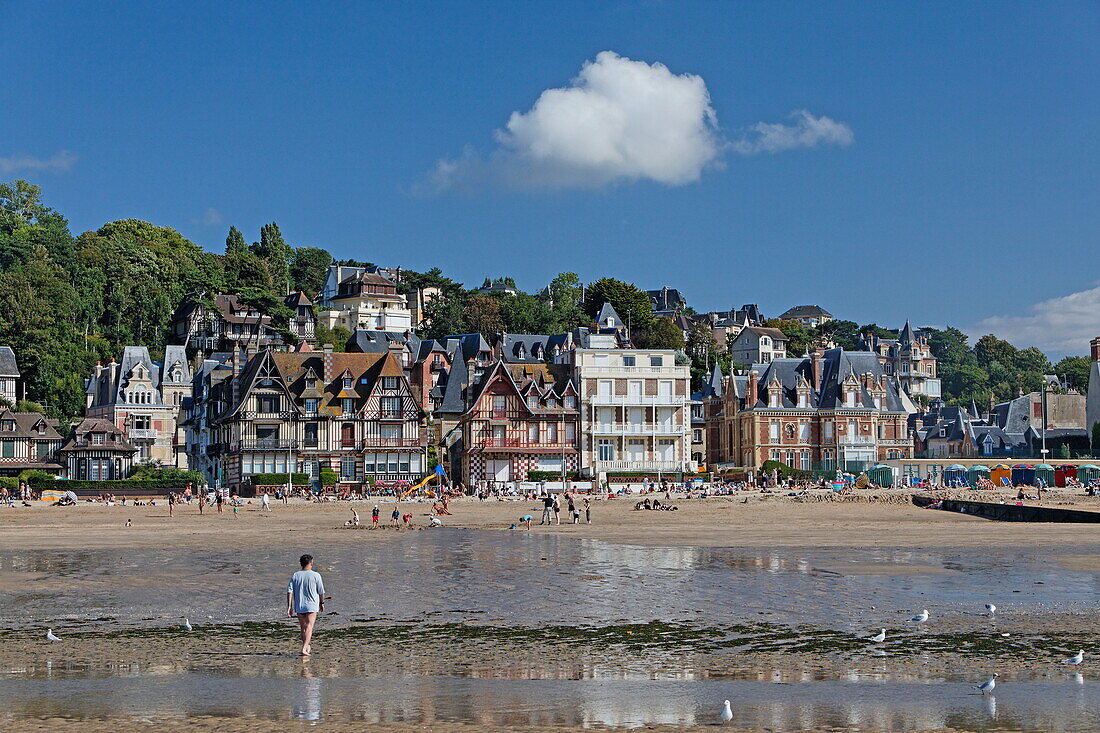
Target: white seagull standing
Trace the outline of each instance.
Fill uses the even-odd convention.
[[[990,603],[985,604],[985,609],[990,617],[994,616],[996,612],[996,605]]]
[[[733,715],[731,707],[729,700],[725,700],[723,709],[720,715],[720,721],[723,723],[728,723],[732,721]]]
[[[1064,663],[1076,666],[1076,665],[1080,665],[1083,661],[1083,650],[1080,650],[1076,655],[1068,659],[1064,660]]]
[[[876,643],[881,643],[885,641],[886,637],[886,630],[882,629],[879,634],[873,636],[868,639],[869,640]]]
[[[995,672],[987,681],[980,685],[975,686],[983,694],[987,694],[992,693],[996,685],[996,679],[999,675]]]
[[[46,639],[49,641],[54,642],[61,641],[61,639],[55,635],[51,628],[47,630]]]
[[[190,632],[194,629],[193,628],[189,621],[189,619],[185,618],[184,619],[183,627],[186,631]]]
[[[923,609],[921,613],[911,618],[910,622],[922,624],[928,621],[929,617],[929,612],[927,609]]]

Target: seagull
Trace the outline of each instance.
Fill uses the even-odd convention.
[[[910,621],[911,622],[919,624],[925,623],[929,617],[929,613],[927,609],[925,609],[919,614],[911,618]]]
[[[886,637],[886,630],[882,629],[879,634],[873,636],[868,639],[869,640],[876,643],[881,643],[885,641]]]
[[[55,642],[62,640],[54,634],[52,628],[47,631],[46,638],[48,641]]]
[[[720,715],[720,721],[723,723],[730,723],[733,717],[731,706],[729,700],[725,700],[723,709]]]
[[[185,618],[184,620],[183,627],[186,631],[191,632],[193,629],[192,625],[190,624],[189,619]]]
[[[994,691],[996,684],[996,679],[999,675],[995,673],[984,683],[975,687],[983,694],[988,694]]]
[[[987,612],[990,617],[994,616],[996,611],[996,605],[989,603],[985,604],[985,608]]]
[[[1076,665],[1080,665],[1083,661],[1083,650],[1080,650],[1076,655],[1068,659],[1064,660],[1064,663],[1076,666]]]

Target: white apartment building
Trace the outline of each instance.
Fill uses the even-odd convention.
[[[336,293],[328,302],[328,308],[317,313],[318,321],[331,328],[341,327],[351,332],[360,329],[402,332],[412,329],[412,317],[405,296],[398,293],[396,283],[378,274],[362,271],[341,282]]]
[[[671,350],[658,350],[580,347],[563,354],[555,361],[570,364],[580,397],[579,447],[581,472],[601,481],[609,474],[620,472],[645,472],[654,476],[696,471],[696,465],[691,459],[690,367],[676,364],[676,353]]]

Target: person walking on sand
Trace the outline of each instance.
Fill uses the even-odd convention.
[[[221,489],[216,490],[216,499],[215,497],[217,512],[218,514],[222,514],[224,505],[224,495]]]
[[[374,505],[372,512],[372,525],[377,526],[379,522],[380,514],[380,509],[378,505]]]
[[[560,514],[561,510],[560,501],[558,495],[554,493],[552,506],[555,523],[556,525],[560,525]]]
[[[577,508],[575,500],[572,494],[567,494],[567,509],[573,524],[579,524],[579,512]]]
[[[172,517],[174,516],[174,507],[177,500],[177,496],[175,492],[170,492],[168,496],[169,516]]]
[[[398,506],[396,504],[391,513],[391,518],[389,524],[392,526],[399,526],[400,521],[401,517],[401,513]]]
[[[266,491],[262,494],[261,503],[261,512],[271,512],[270,501],[269,496]]]
[[[590,498],[586,496],[583,501],[584,510],[585,514],[585,519],[587,524],[591,524],[591,502]]]
[[[205,490],[199,492],[198,497],[198,507],[200,516],[202,516],[203,512],[206,502],[206,494]]]
[[[324,611],[324,595],[325,591],[321,575],[313,570],[313,557],[309,554],[303,554],[300,558],[301,569],[292,575],[287,588],[287,616],[291,618],[297,617],[300,627],[300,635],[302,642],[301,654],[308,657],[311,653],[311,644],[314,628],[318,614]]]

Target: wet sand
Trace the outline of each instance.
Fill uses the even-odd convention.
[[[505,630],[440,624],[419,617],[404,633],[395,619],[324,622],[314,658],[304,663],[290,649],[291,621],[258,626],[194,620],[198,633],[186,634],[177,628],[121,628],[99,621],[71,625],[62,644],[50,645],[10,627],[0,633],[0,666],[11,679],[42,680],[184,677],[197,674],[232,680],[257,678],[505,680],[682,680],[784,683],[837,680],[950,682],[953,689],[996,668],[1011,682],[1062,681],[1067,671],[1061,660],[1078,647],[1097,648],[1093,606],[1077,611],[1010,613],[992,622],[964,612],[938,619],[933,630],[911,628],[892,611],[888,645],[878,648],[865,642],[863,628],[732,627],[713,618],[690,625],[587,627],[540,634],[538,618],[531,629]],[[628,548],[799,548],[822,555],[806,572],[855,578],[940,578],[956,571],[924,559],[924,548],[996,548],[1038,556],[1052,568],[1100,576],[1095,550],[1099,534],[1089,525],[1003,523],[914,507],[902,492],[879,492],[850,499],[825,494],[800,500],[773,495],[674,501],[678,512],[633,511],[633,500],[596,501],[591,525],[534,526],[529,535],[558,540],[596,540]],[[0,510],[0,552],[48,556],[50,550],[112,552],[134,560],[161,551],[270,554],[279,558],[302,547],[359,548],[448,534],[448,529],[425,529],[428,504],[402,503],[419,527],[409,530],[385,527],[392,502],[380,501],[383,528],[347,528],[348,504],[274,504],[272,514],[260,514],[258,502],[240,509],[239,518],[179,506],[171,519],[166,507],[44,506]],[[256,713],[211,715],[202,709],[148,716],[115,715],[91,705],[81,720],[45,704],[29,706],[18,718],[0,718],[7,730],[55,730],[120,731],[150,726],[263,733],[305,727],[309,722]],[[326,715],[322,728],[339,731],[369,728],[383,733],[601,730],[617,726],[555,714],[534,715],[519,702],[479,721],[450,720],[420,708],[409,714],[415,721]],[[445,527],[526,535],[526,530],[506,530],[523,514],[541,515],[536,501],[454,501]],[[0,568],[0,592],[14,592],[32,583],[38,593],[93,591],[97,579],[25,568]],[[950,716],[922,728],[919,715],[902,724],[859,724],[859,730],[978,730],[987,725],[953,724]],[[126,581],[155,595],[164,585],[185,582],[177,570],[151,568],[146,576]],[[860,548],[900,548],[902,561],[866,560]],[[852,727],[810,717],[791,726],[806,730],[848,730]],[[731,730],[783,730],[788,726],[751,722],[751,717]],[[699,730],[710,718],[691,725],[646,725],[653,731]],[[1100,501],[1065,496],[1054,500],[1100,511]],[[1099,669],[1092,654],[1075,670],[1092,679]],[[1011,718],[988,727],[998,730],[1035,729],[1035,721],[1014,727]],[[708,650],[707,641],[722,633],[730,639],[728,646]],[[354,504],[368,524],[371,501]]]

